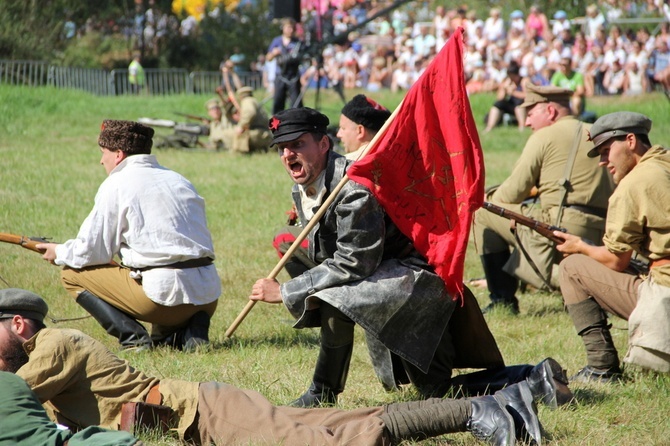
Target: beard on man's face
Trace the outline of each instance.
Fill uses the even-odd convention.
[[[24,340],[15,334],[10,332],[10,336],[2,354],[0,356],[0,369],[7,372],[15,373],[24,365],[28,362],[29,358],[23,347]]]

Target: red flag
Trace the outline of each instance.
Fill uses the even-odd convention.
[[[459,28],[408,92],[394,120],[367,155],[353,164],[347,172],[349,178],[369,188],[401,231],[413,241],[417,250],[422,253],[445,283],[448,291],[455,299],[462,295],[465,255],[473,213],[482,206],[484,195],[484,167],[482,150],[466,91],[463,67],[463,28]]]

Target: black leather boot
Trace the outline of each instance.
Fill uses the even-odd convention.
[[[537,414],[537,410],[532,393],[526,381],[522,381],[497,392],[495,396],[505,401],[505,406],[514,419],[516,437],[524,442],[538,445],[542,444],[542,429]]]
[[[491,303],[482,310],[483,314],[496,308],[504,308],[508,309],[514,314],[519,314],[519,305],[515,294],[518,287],[518,279],[515,277],[506,273],[503,268],[510,256],[510,252],[500,252],[485,254],[480,256],[484,273],[486,277]]]
[[[338,395],[344,390],[348,373],[353,347],[353,343],[338,347],[332,348],[321,346],[320,352],[316,364],[312,383],[307,391],[297,399],[290,403],[290,406],[308,408],[336,404]]]
[[[546,358],[533,368],[526,379],[536,402],[546,404],[551,410],[555,409],[559,406],[570,403],[575,398],[568,386],[569,381],[565,371],[557,361],[552,358]]]
[[[516,442],[515,426],[513,417],[507,410],[505,406],[506,402],[503,398],[489,395],[481,397],[470,399],[472,406],[472,414],[470,418],[467,422],[467,430],[471,432],[476,438],[489,444],[497,446],[513,446]]]
[[[144,350],[152,347],[152,340],[144,326],[128,314],[122,311],[96,296],[90,292],[85,290],[79,293],[75,301],[81,306],[111,335],[117,338],[123,349],[134,348],[138,350]]]

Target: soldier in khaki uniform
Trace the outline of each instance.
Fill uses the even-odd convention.
[[[526,124],[534,130],[510,176],[486,198],[490,202],[549,224],[565,227],[569,233],[595,241],[601,240],[604,230],[607,201],[615,187],[610,175],[598,166],[597,161],[586,156],[592,145],[586,141],[590,125],[581,123],[570,114],[571,90],[552,86],[544,87],[529,85],[523,107],[528,109]],[[475,213],[474,233],[477,251],[480,255],[492,303],[485,310],[498,306],[509,308],[513,313],[518,313],[518,301],[515,295],[519,279],[537,288],[558,288],[557,266],[560,257],[551,241],[528,228],[518,226],[513,234],[510,230],[510,221],[482,209]]]
[[[238,89],[237,94],[240,109],[239,112],[239,119],[235,128],[235,135],[231,151],[245,153],[257,151],[267,151],[271,140],[271,134],[267,126],[269,119],[267,114],[257,99],[253,98],[253,88],[244,86]]]
[[[234,108],[232,102],[228,101],[224,105],[219,99],[210,99],[204,104],[211,119],[209,126],[209,139],[205,147],[212,149],[217,149],[232,150],[234,139],[236,134],[235,127],[236,122],[233,116]]]
[[[594,246],[573,235],[555,233],[566,241],[556,246],[560,252],[571,255],[561,262],[561,292],[578,334],[582,337],[587,352],[587,366],[581,369],[570,381],[585,381],[608,382],[621,378],[619,360],[610,334],[605,310],[629,321],[629,349],[624,361],[662,372],[670,372],[670,197],[670,153],[660,145],[651,146],[648,136],[652,123],[647,116],[630,112],[618,112],[606,115],[597,120],[590,131],[594,148],[587,153],[589,157],[600,157],[600,165],[611,172],[618,187],[610,198],[603,246]],[[643,277],[625,271],[634,252],[650,259],[650,273]]]
[[[342,445],[359,446],[400,444],[404,440],[417,441],[449,433],[469,431],[477,438],[495,446],[510,446],[516,444],[516,432],[528,432],[537,443],[542,443],[542,434],[530,384],[526,381],[511,385],[493,395],[459,400],[434,398],[426,401],[412,401],[346,411],[335,408],[305,409],[273,405],[259,393],[218,382],[197,382],[151,377],[136,369],[112,353],[99,342],[77,330],[44,327],[43,320],[48,310],[46,302],[34,293],[19,289],[0,290],[0,370],[13,372],[25,380],[53,419],[75,431],[95,425],[110,429],[118,429],[121,421],[123,404],[127,402],[144,402],[161,404],[172,409],[171,425],[184,443],[200,445]],[[92,439],[88,444],[97,445]]]

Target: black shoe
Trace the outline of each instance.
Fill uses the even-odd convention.
[[[522,381],[495,393],[496,396],[505,401],[505,406],[514,419],[516,437],[528,443],[542,445],[542,428],[537,413],[537,409],[531,391],[527,382]]]
[[[184,337],[183,341],[182,350],[187,351],[195,350],[199,346],[203,346],[209,344],[209,339],[208,335],[210,324],[210,315],[204,311],[200,311],[191,317],[184,333]]]
[[[489,395],[470,399],[472,406],[472,413],[471,417],[467,422],[467,430],[471,432],[475,438],[495,446],[510,446],[514,445],[516,440],[514,419],[510,413],[505,409],[505,402],[503,398]]]
[[[501,311],[499,310],[507,311],[514,315],[519,315],[519,306],[518,301],[515,297],[514,300],[509,301],[505,300],[498,301],[492,302],[489,305],[482,309],[482,314],[486,314],[495,311]]]
[[[306,408],[311,408],[335,405],[337,403],[338,395],[331,390],[316,383],[312,383],[308,390],[296,400],[292,401],[289,405],[293,407]]]
[[[620,382],[623,378],[621,371],[618,367],[602,371],[587,365],[570,378],[571,381],[581,383],[613,383]]]
[[[552,358],[546,358],[534,367],[526,379],[535,401],[546,405],[553,410],[562,405],[570,403],[575,398],[568,386],[569,382],[565,371],[557,361]]]

